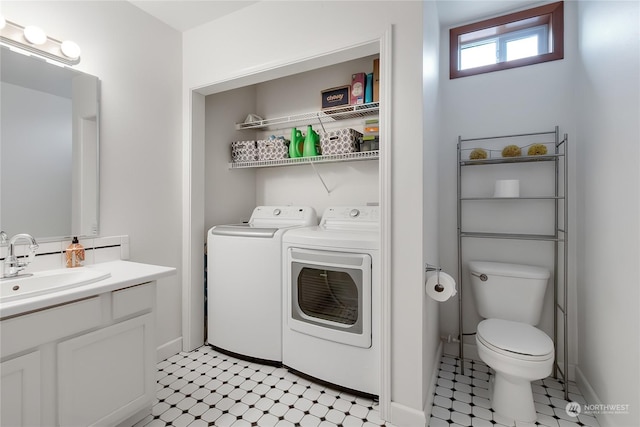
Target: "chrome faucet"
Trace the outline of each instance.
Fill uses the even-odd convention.
[[[17,276],[19,272],[25,269],[31,262],[39,246],[35,239],[31,235],[22,233],[14,236],[9,240],[8,247],[8,255],[4,261],[2,278],[13,277]],[[16,242],[20,240],[25,240],[29,242],[29,248],[30,252],[27,260],[19,261],[15,255],[14,247]]]

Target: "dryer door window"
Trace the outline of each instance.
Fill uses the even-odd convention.
[[[362,321],[358,322],[362,303],[359,299],[359,291],[357,283],[362,283],[361,272],[355,269],[352,273],[308,267],[303,267],[298,276],[297,285],[298,305],[301,311],[309,317],[321,319],[343,325],[356,325],[354,332],[360,333],[362,329]],[[358,276],[354,279],[351,274]]]

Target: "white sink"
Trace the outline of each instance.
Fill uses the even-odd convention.
[[[104,279],[110,277],[111,273],[83,267],[71,268],[45,271],[32,274],[0,279],[0,303],[41,295],[75,287],[96,282]]]

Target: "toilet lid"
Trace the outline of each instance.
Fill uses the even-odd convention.
[[[479,323],[477,329],[477,335],[478,339],[491,346],[507,352],[528,356],[547,356],[553,353],[554,349],[553,341],[542,331],[528,324],[498,319],[486,319]]]

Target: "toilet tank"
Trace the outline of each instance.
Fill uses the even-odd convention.
[[[534,326],[539,323],[548,281],[550,274],[549,270],[540,267],[525,265],[494,262],[470,261],[468,265],[471,278],[471,284],[478,312],[483,318],[495,318],[526,323]]]

